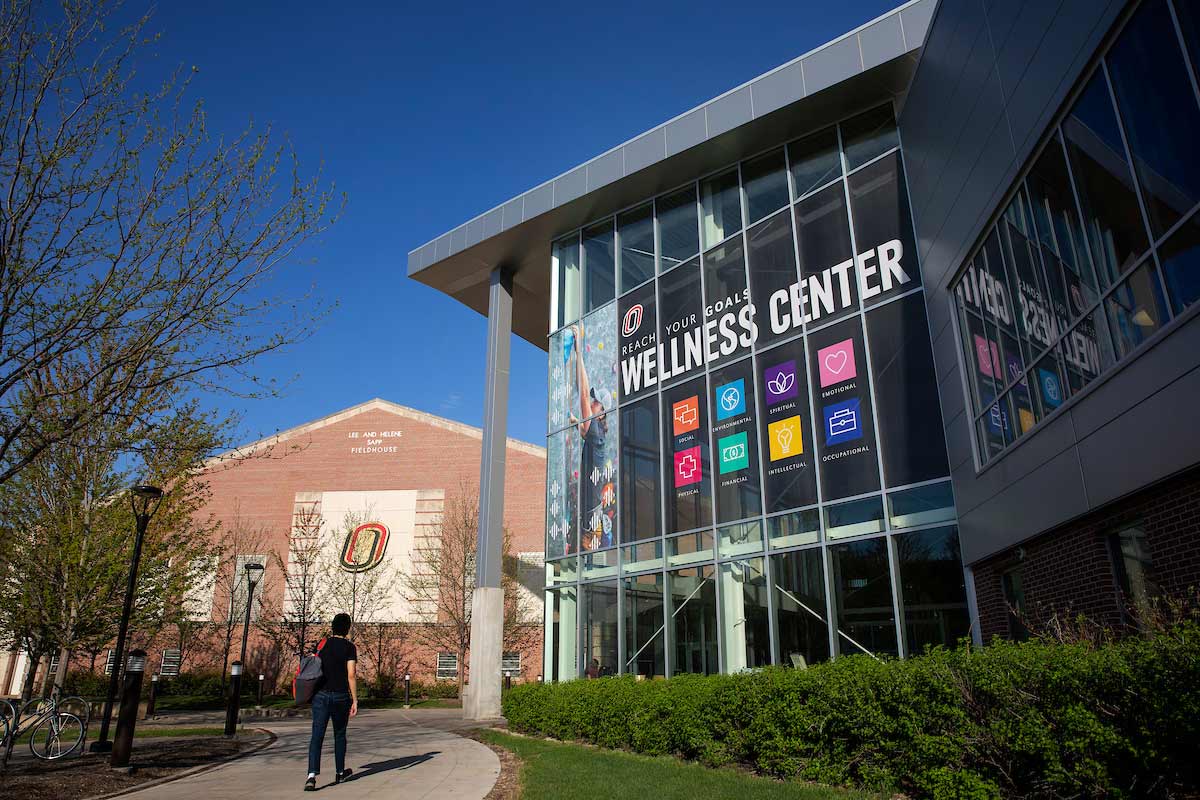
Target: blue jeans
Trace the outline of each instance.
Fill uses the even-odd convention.
[[[308,772],[319,774],[322,748],[328,722],[332,719],[334,736],[335,767],[338,775],[345,772],[346,732],[351,704],[351,695],[347,692],[333,692],[321,690],[315,694],[312,704],[312,731],[309,745],[308,760]]]

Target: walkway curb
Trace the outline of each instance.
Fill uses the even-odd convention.
[[[222,758],[214,762],[191,768],[176,774],[152,780],[112,793],[85,798],[85,800],[107,800],[141,791],[202,773],[216,770],[240,759],[254,755],[271,746],[277,741],[278,737],[273,731],[263,728],[255,728],[251,730],[266,734],[269,738],[252,749]]]

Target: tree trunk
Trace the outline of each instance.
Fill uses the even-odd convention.
[[[28,702],[32,697],[38,669],[40,664],[42,654],[28,653],[29,665],[22,687],[20,698],[22,704]]]
[[[463,692],[466,675],[466,650],[460,647],[457,657],[458,675],[458,697],[460,701],[463,699]]]

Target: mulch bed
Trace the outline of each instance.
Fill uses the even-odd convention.
[[[518,800],[521,794],[519,776],[521,761],[515,754],[505,748],[493,745],[482,738],[476,730],[459,731],[462,736],[478,741],[489,748],[498,756],[501,766],[501,772],[492,790],[485,796],[484,800]]]
[[[35,760],[26,752],[22,758],[16,753],[7,770],[0,778],[4,796],[31,800],[62,800],[66,798],[91,798],[131,790],[143,784],[169,777],[200,766],[212,764],[256,747],[266,739],[265,734],[234,739],[219,737],[150,740],[136,743],[132,758],[134,769],[131,773],[110,768],[108,754],[98,755],[85,753],[50,762]]]

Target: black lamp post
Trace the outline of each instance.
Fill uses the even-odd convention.
[[[248,634],[255,588],[263,573],[264,567],[261,563],[249,562],[244,565],[248,587],[247,602],[245,615],[240,660],[233,665],[231,680],[230,695],[224,732],[226,736],[233,736],[236,730],[236,725],[240,704],[240,694],[242,679],[247,652]]]
[[[111,676],[101,719],[101,725],[98,738],[90,747],[91,752],[111,752],[112,744],[108,739],[110,719],[120,680],[124,656],[124,652],[136,586],[137,575],[144,537],[150,520],[159,507],[163,494],[162,489],[148,485],[138,485],[129,490],[136,526],[134,545],[123,608],[116,642]]]

